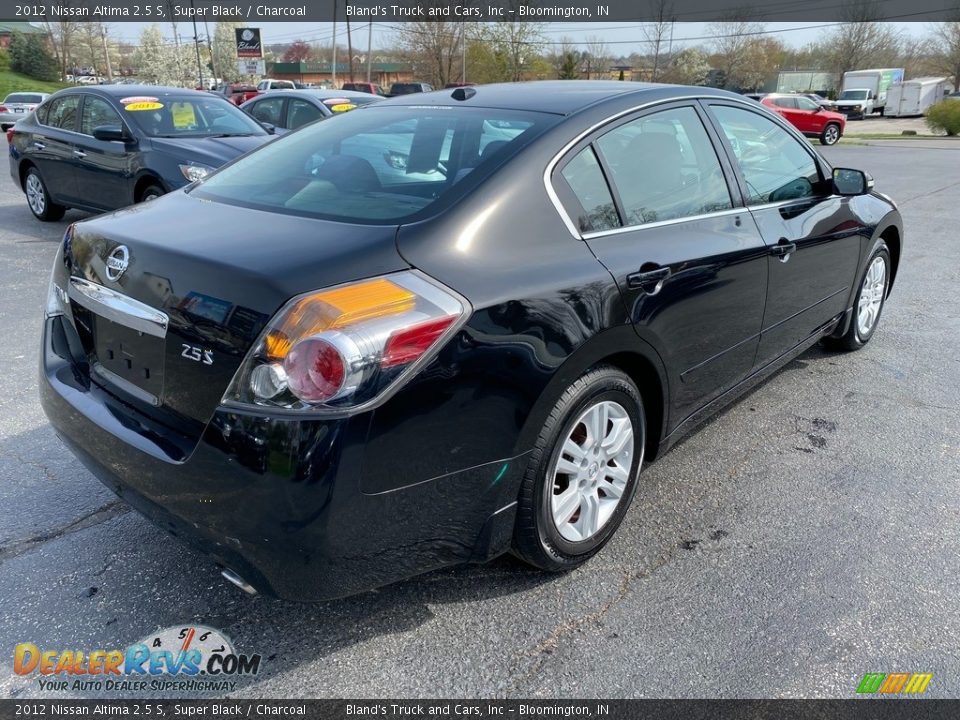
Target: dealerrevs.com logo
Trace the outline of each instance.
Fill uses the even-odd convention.
[[[14,648],[13,669],[16,675],[36,678],[39,688],[46,691],[97,692],[193,691],[233,691],[239,677],[256,675],[260,671],[261,655],[237,653],[230,639],[216,629],[198,625],[165,628],[124,649],[95,649],[91,650],[42,648],[31,642],[20,643]]]

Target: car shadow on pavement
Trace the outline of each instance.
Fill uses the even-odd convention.
[[[16,484],[0,549],[0,603],[16,612],[0,613],[0,642],[4,647],[27,641],[48,647],[126,647],[159,628],[199,623],[221,630],[243,651],[262,653],[266,665],[258,680],[377,637],[414,630],[433,619],[432,604],[474,603],[528,591],[554,581],[558,576],[538,572],[507,555],[484,565],[463,565],[439,570],[352,597],[308,604],[247,595],[222,579],[213,560],[191,549],[153,525],[108,492],[57,440],[47,425],[0,440],[0,455],[15,461]],[[0,687],[9,696],[29,696],[39,693],[36,683],[12,677]],[[58,503],[59,495],[72,491],[95,499],[93,505],[80,509],[76,503]],[[40,524],[28,516],[45,507],[53,507]],[[33,450],[55,456],[31,459]]]

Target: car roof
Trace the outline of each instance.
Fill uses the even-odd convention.
[[[368,93],[345,90],[337,90],[317,88],[302,88],[298,89],[289,89],[271,90],[270,92],[259,95],[251,100],[258,100],[269,97],[309,97],[322,100],[337,98],[355,98],[367,99],[379,97]]]
[[[482,85],[406,95],[388,99],[379,105],[430,106],[467,106],[551,113],[565,115],[572,114],[606,100],[631,94],[641,97],[646,94],[657,93],[663,95],[665,90],[674,89],[677,95],[689,97],[693,89],[697,96],[743,98],[737,94],[710,88],[622,81],[557,80]],[[465,91],[470,94],[466,100],[456,100],[454,95],[462,96]]]
[[[210,92],[182,88],[146,85],[103,85],[79,86],[63,89],[54,94],[64,94],[70,92],[94,93],[116,98],[120,98],[141,95],[158,97],[185,96],[210,97]]]

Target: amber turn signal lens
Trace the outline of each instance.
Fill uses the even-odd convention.
[[[304,297],[289,310],[279,327],[269,332],[265,340],[266,357],[271,360],[281,360],[285,358],[294,344],[302,339],[330,329],[341,328],[375,318],[403,313],[413,309],[416,303],[416,294],[384,278],[379,278],[321,292]]]

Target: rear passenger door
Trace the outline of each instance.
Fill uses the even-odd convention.
[[[77,93],[59,96],[51,100],[43,115],[43,122],[39,122],[29,142],[29,156],[38,168],[49,192],[58,201],[74,201],[79,190],[76,180],[73,150],[79,118],[81,95]]]
[[[671,405],[669,430],[746,376],[753,366],[763,315],[767,278],[766,246],[742,205],[739,190],[729,182],[730,168],[725,157],[717,152],[716,139],[697,103],[668,105],[632,116],[582,142],[559,164],[553,178],[556,189],[592,251],[613,275],[637,333],[659,351],[669,374]]]

